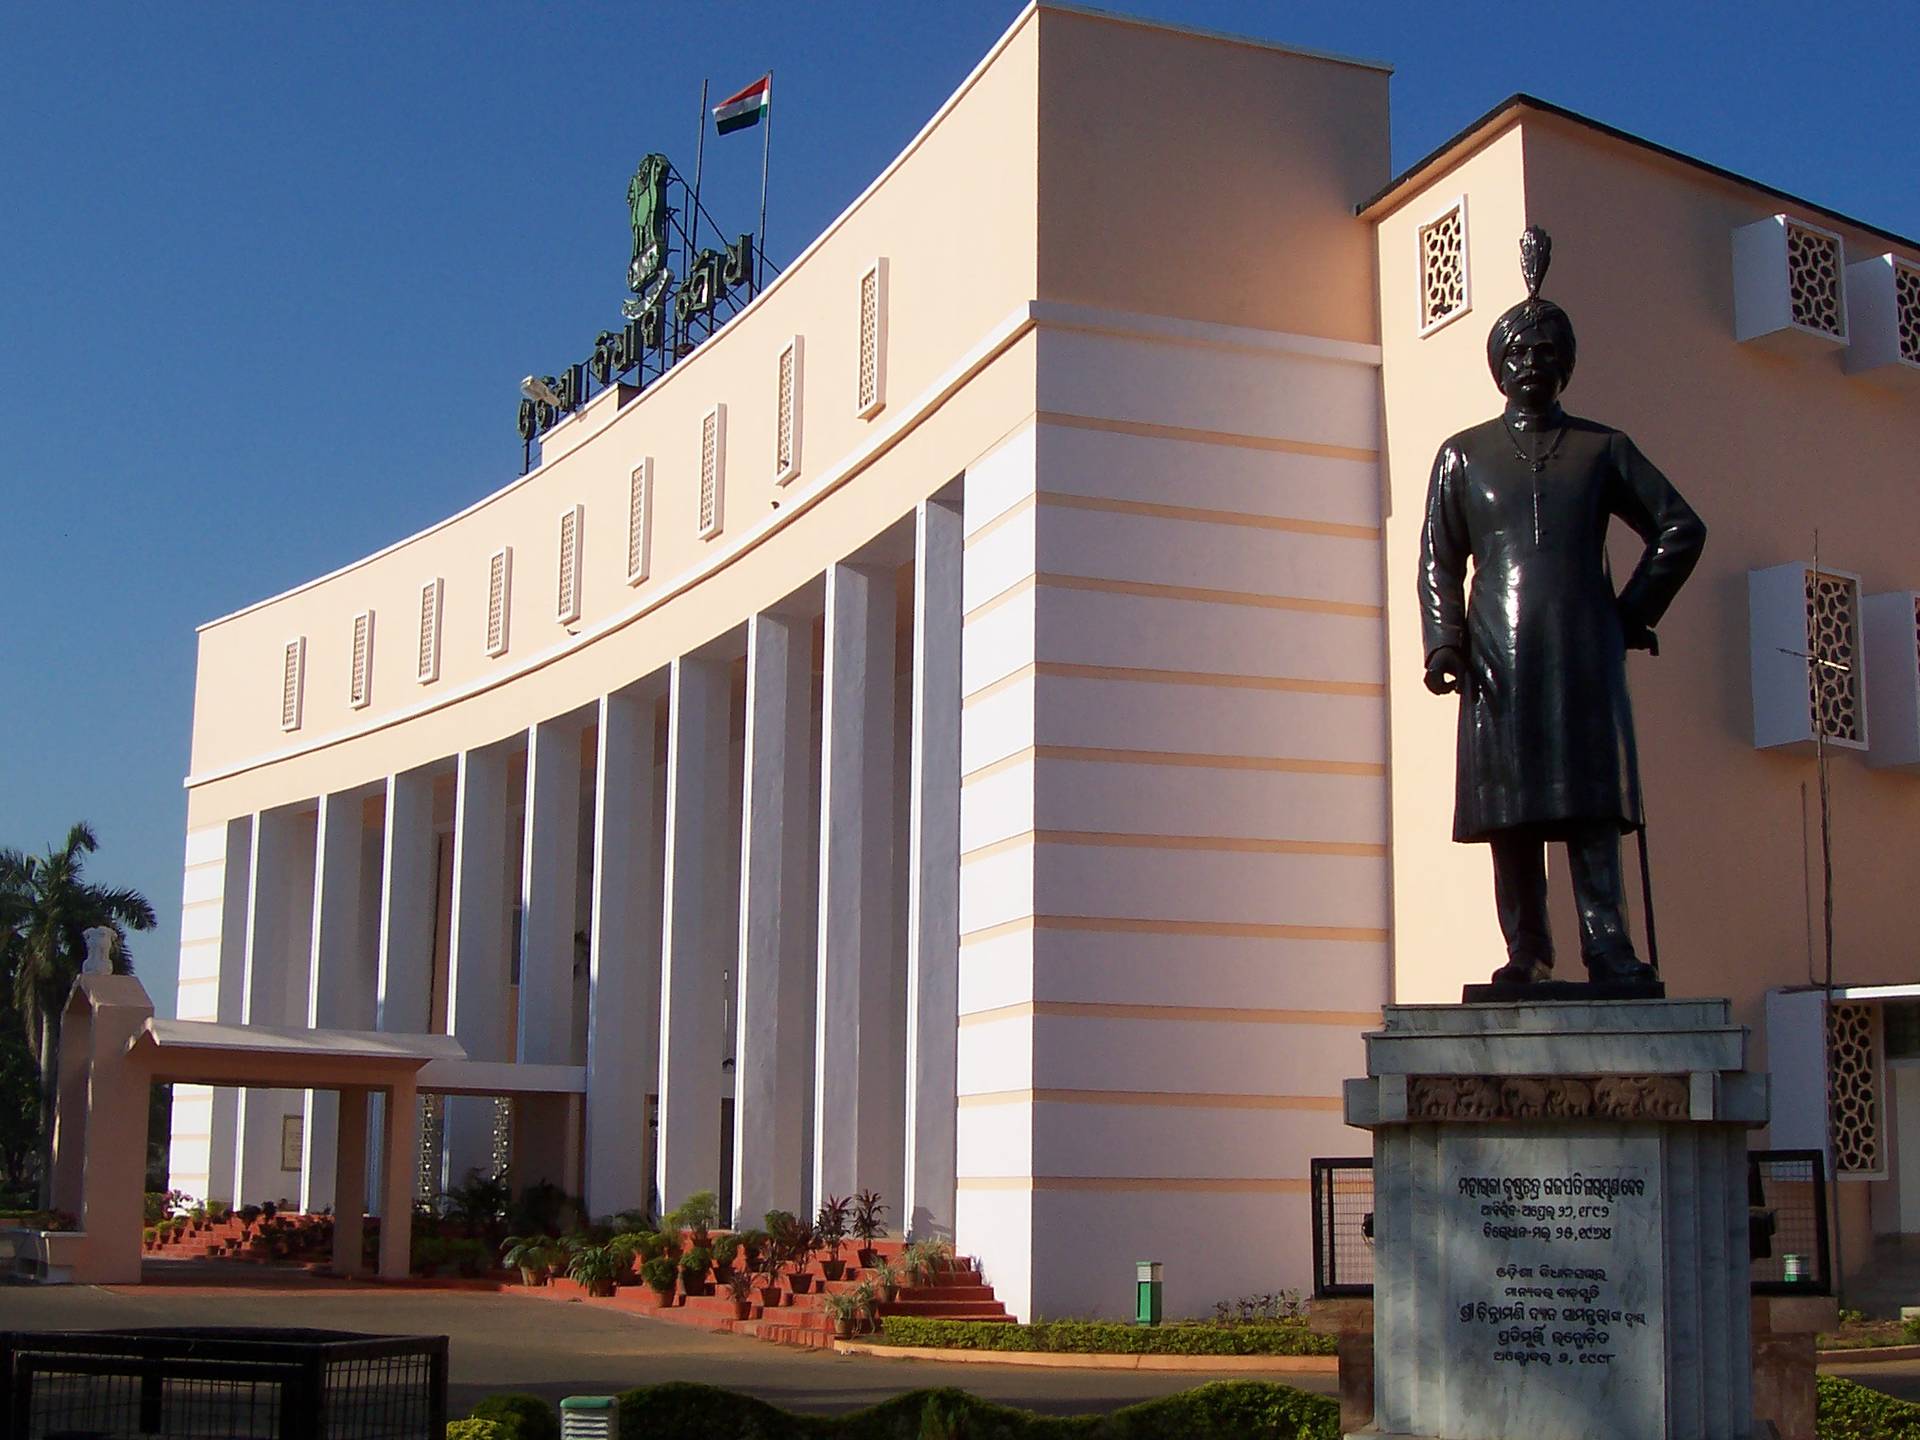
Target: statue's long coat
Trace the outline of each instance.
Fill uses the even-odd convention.
[[[1531,470],[1499,417],[1445,441],[1435,459],[1427,501],[1419,579],[1426,657],[1451,644],[1466,660],[1458,723],[1455,840],[1486,840],[1491,832],[1523,826],[1554,828],[1575,821],[1606,821],[1628,830],[1641,823],[1636,753],[1624,662],[1626,626],[1653,627],[1694,566],[1706,528],[1670,483],[1621,432],[1588,420],[1555,414],[1531,434],[1521,431],[1518,445],[1545,452],[1564,418],[1568,433],[1542,472]],[[1617,515],[1647,542],[1639,564],[1616,599],[1606,560],[1606,534]],[[1471,594],[1462,598],[1469,556],[1474,561]]]

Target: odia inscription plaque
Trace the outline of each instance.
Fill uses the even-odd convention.
[[[1442,1367],[1452,1416],[1472,1418],[1460,1440],[1526,1436],[1531,1440],[1576,1440],[1593,1435],[1650,1436],[1664,1433],[1663,1272],[1659,1148],[1655,1135],[1570,1136],[1550,1133],[1491,1135],[1482,1132],[1448,1134],[1441,1142],[1442,1267],[1447,1305]]]

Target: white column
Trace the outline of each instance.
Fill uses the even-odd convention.
[[[682,656],[673,662],[670,683],[660,1042],[658,1191],[662,1209],[672,1209],[694,1191],[720,1189],[722,1065],[725,1054],[723,970],[729,967],[734,899],[720,890],[727,839],[725,785],[728,770],[729,674],[724,661]]]
[[[892,571],[839,563],[827,570],[814,1104],[814,1195],[849,1195],[858,1187],[895,1191],[902,1149],[900,1078],[889,1063],[891,911],[895,622],[895,579]]]
[[[247,815],[227,822],[225,840],[226,863],[223,895],[216,1019],[223,1024],[244,1023],[244,1006],[253,825],[253,817]],[[238,1124],[240,1091],[232,1087],[214,1087],[211,1092],[209,1174],[205,1199],[239,1204],[237,1193]]]
[[[661,981],[661,846],[655,827],[656,696],[650,689],[612,694],[601,701],[597,740],[594,861],[586,1095],[584,1192],[588,1213],[597,1216],[646,1207],[653,1178],[645,1101],[658,1078]]]
[[[436,842],[433,820],[433,776],[427,769],[419,769],[390,776],[387,781],[380,921],[376,1027],[388,1032],[423,1033],[428,1032],[434,943]]]
[[[304,1019],[309,1028],[367,1029],[372,1019],[372,999],[362,978],[365,957],[360,956],[364,798],[357,791],[321,795],[317,821],[310,959]],[[300,1206],[310,1214],[333,1204],[338,1096],[331,1090],[305,1091]]]
[[[813,959],[815,944],[815,818],[811,811],[812,709],[812,616],[764,613],[750,619],[747,635],[746,713],[740,902],[740,944],[735,1082],[734,1203],[737,1225],[756,1225],[768,1209],[804,1210],[807,1157],[803,1149],[811,1076]]]
[[[507,779],[509,747],[504,743],[459,754],[454,833],[449,1010],[449,1029],[473,1060],[506,1061],[514,1058],[508,1011],[510,973],[509,906],[505,894],[508,830]],[[490,1171],[495,1107],[491,1096],[449,1096],[446,1101],[443,1185],[459,1184],[471,1169]],[[386,1118],[395,1125],[404,1118],[390,1115]]]
[[[958,506],[930,500],[917,508],[911,757],[909,770],[905,1185],[898,1221],[915,1234],[953,1236],[955,1197],[958,962],[959,813],[963,524]]]
[[[315,831],[312,817],[288,807],[255,813],[249,862],[246,956],[241,1006],[244,1023],[281,1027],[304,1023],[311,945]],[[302,1114],[303,1092],[252,1088],[241,1091],[236,1120],[236,1204],[292,1199],[299,1187],[299,1173],[283,1166],[283,1117]]]
[[[528,731],[521,879],[521,971],[517,1058],[523,1064],[568,1064],[572,1058],[574,986],[573,971],[581,792],[580,756],[581,726],[576,719],[540,722]]]

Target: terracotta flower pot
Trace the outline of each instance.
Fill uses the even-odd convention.
[[[793,1294],[798,1295],[804,1295],[810,1293],[812,1289],[814,1277],[810,1272],[803,1270],[792,1273],[787,1276],[787,1283]]]
[[[772,1309],[780,1307],[785,1301],[785,1292],[777,1282],[755,1286],[763,1309]]]
[[[732,1302],[733,1318],[737,1321],[744,1321],[752,1318],[753,1302],[748,1299],[736,1299]]]
[[[843,1316],[835,1320],[835,1338],[844,1340],[852,1338],[854,1331],[854,1319],[850,1316]]]
[[[877,1268],[880,1262],[880,1256],[878,1251],[871,1247],[862,1247],[857,1252],[856,1256],[860,1268],[867,1269]]]
[[[822,1275],[826,1281],[840,1281],[844,1276],[847,1262],[837,1258],[824,1260],[820,1262]]]

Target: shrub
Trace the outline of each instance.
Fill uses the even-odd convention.
[[[445,1431],[445,1440],[515,1440],[510,1431],[504,1425],[492,1420],[470,1418],[448,1422]]]
[[[673,1294],[679,1270],[673,1259],[663,1255],[657,1255],[643,1264],[641,1275],[644,1282],[663,1302]]]
[[[1155,1440],[1172,1435],[1187,1440],[1339,1440],[1338,1407],[1334,1401],[1285,1386],[1257,1381],[1218,1382],[1102,1415],[1051,1417],[1001,1406],[955,1389],[921,1390],[899,1395],[869,1409],[832,1417],[796,1414],[751,1397],[705,1385],[676,1382],[629,1390],[618,1397],[618,1440],[646,1440],[666,1434],[681,1440],[919,1440],[923,1437],[975,1437],[979,1440]]]
[[[1898,1400],[1884,1393],[1834,1376],[1822,1375],[1817,1378],[1816,1411],[1816,1434],[1820,1440],[1920,1440],[1920,1404]]]
[[[489,1396],[476,1403],[470,1412],[472,1419],[495,1422],[506,1431],[505,1440],[560,1440],[561,1428],[557,1413],[551,1404],[537,1396],[526,1393],[503,1393]]]
[[[693,1246],[706,1250],[710,1245],[712,1228],[719,1223],[719,1206],[717,1197],[713,1191],[703,1190],[688,1195],[679,1208],[664,1219],[674,1228],[691,1231]]]
[[[1336,1352],[1335,1337],[1316,1333],[1296,1323],[1250,1324],[1225,1326],[1194,1323],[1146,1327],[1118,1322],[1067,1320],[1022,1325],[890,1315],[881,1321],[883,1343],[920,1347],[1022,1352],[1217,1355],[1329,1355]]]

